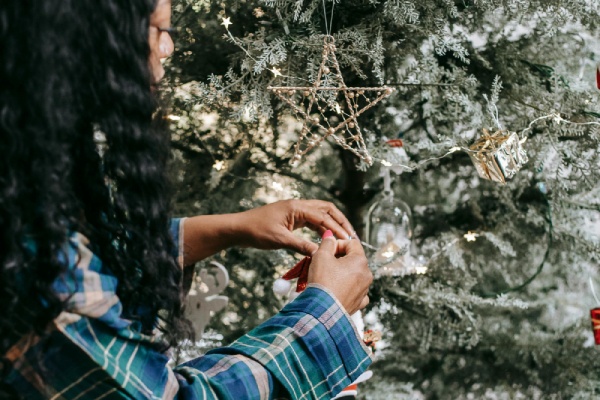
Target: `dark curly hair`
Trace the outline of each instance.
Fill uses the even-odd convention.
[[[169,153],[168,133],[154,123],[157,103],[150,86],[148,31],[150,16],[155,6],[155,0],[9,0],[0,2],[0,303],[4,311],[0,314],[0,357],[20,335],[32,331],[41,334],[48,323],[61,312],[63,305],[51,291],[51,283],[68,268],[60,254],[71,231],[83,232],[94,245],[94,250],[119,280],[118,293],[129,319],[143,319],[138,310],[143,309],[155,319],[160,314],[169,341],[172,345],[187,326],[182,314],[181,271],[172,255],[173,245],[168,232],[170,193],[166,170]],[[94,132],[100,130],[106,137],[106,152],[101,158],[94,140]],[[25,245],[26,239],[35,242],[36,250],[33,254]],[[10,367],[0,364],[0,372],[7,373]],[[21,312],[25,308],[30,317],[23,320]],[[154,325],[146,323],[144,328],[150,332]]]

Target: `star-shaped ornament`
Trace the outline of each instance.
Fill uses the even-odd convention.
[[[278,68],[274,67],[270,70],[273,74],[275,78],[276,77],[282,76],[282,74],[279,70]]]
[[[463,236],[468,242],[472,242],[476,241],[476,238],[480,236],[480,235],[475,232],[469,231],[465,234]]]
[[[229,26],[233,24],[232,23],[230,20],[230,17],[224,17],[223,16],[221,25],[225,26],[225,27],[228,31]]]
[[[269,87],[279,98],[289,105],[296,114],[304,119],[299,139],[294,148],[293,164],[299,162],[304,155],[329,137],[345,149],[351,151],[369,165],[374,163],[366,147],[358,121],[358,117],[393,92],[392,88],[386,86],[376,87],[347,87],[343,79],[335,53],[334,37],[326,35],[322,55],[322,60],[313,86],[283,87]]]

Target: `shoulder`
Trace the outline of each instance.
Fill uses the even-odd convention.
[[[74,233],[70,237],[61,257],[66,257],[68,269],[53,282],[53,290],[64,303],[63,313],[68,313],[73,315],[71,319],[79,317],[86,317],[98,320],[113,328],[120,329],[127,327],[131,322],[121,317],[123,307],[117,295],[118,280],[102,262],[99,257],[90,250],[88,238],[79,233]]]

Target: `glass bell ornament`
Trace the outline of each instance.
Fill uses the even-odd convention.
[[[368,243],[376,250],[370,261],[379,266],[376,275],[398,276],[415,273],[424,273],[426,269],[423,257],[416,258],[411,255],[411,242],[413,234],[413,225],[411,208],[403,201],[393,195],[390,185],[390,171],[386,168],[384,172],[384,190],[382,196],[369,207],[366,219],[366,232]]]
[[[380,263],[386,261],[398,253],[407,253],[412,237],[412,218],[411,211],[407,204],[401,200],[396,198],[390,193],[384,193],[382,197],[371,206],[368,212],[367,227],[367,236],[370,245],[378,249],[375,262]]]

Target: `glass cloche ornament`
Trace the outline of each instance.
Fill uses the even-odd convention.
[[[384,190],[380,198],[374,202],[368,211],[366,219],[366,231],[368,243],[374,248],[375,252],[370,260],[379,267],[375,275],[386,275],[397,276],[415,273],[423,273],[424,264],[423,260],[414,258],[411,254],[411,241],[413,234],[412,214],[409,206],[402,200],[394,196],[390,186],[390,172],[387,168],[383,171],[384,179]]]

